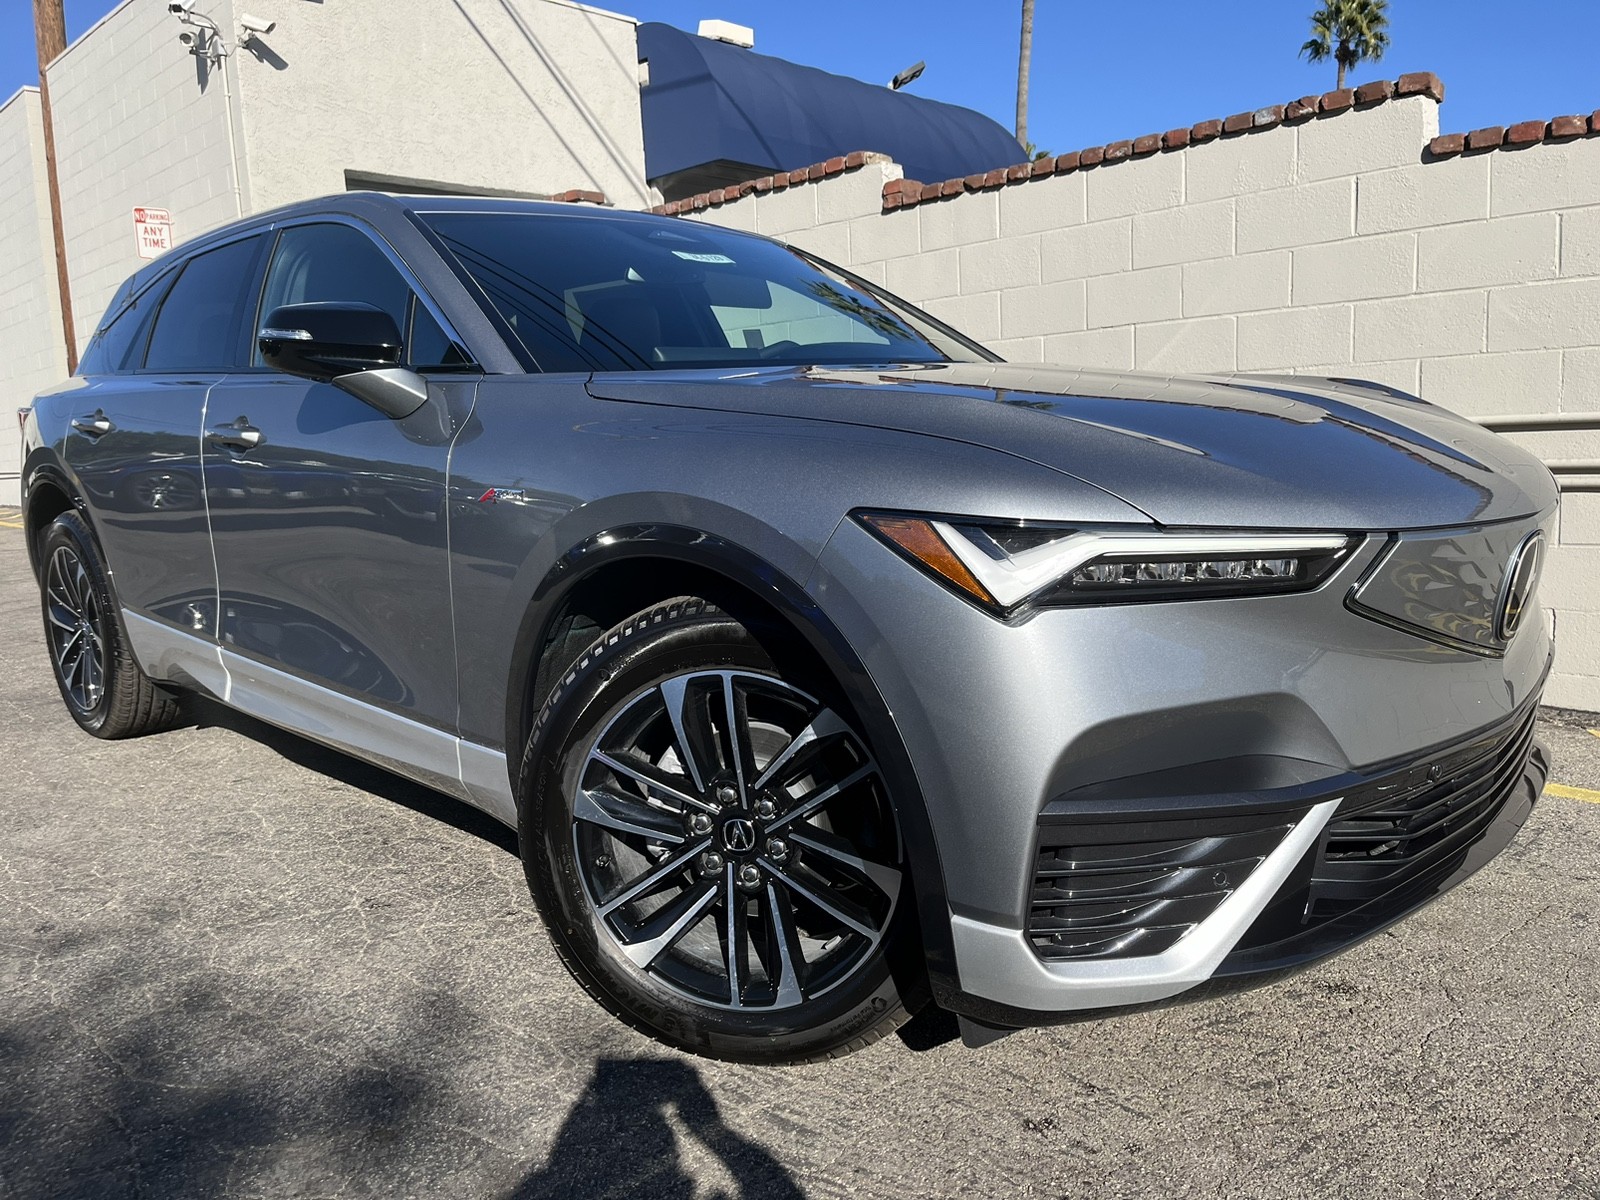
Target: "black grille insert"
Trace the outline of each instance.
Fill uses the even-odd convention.
[[[1109,842],[1091,840],[1106,827],[1041,827],[1041,837],[1064,843],[1039,847],[1026,934],[1039,955],[1048,960],[1111,958],[1162,953],[1217,909],[1251,874],[1293,826],[1281,815],[1258,819],[1251,827],[1225,832],[1192,833],[1193,821],[1176,821],[1164,832],[1157,823],[1145,826],[1148,840]],[[1131,831],[1124,825],[1118,836],[1127,837]],[[1181,831],[1183,836],[1156,836]]]
[[[1313,874],[1307,922],[1336,917],[1408,883],[1476,842],[1491,824],[1520,781],[1533,745],[1535,715],[1531,710],[1517,722],[1486,734],[1436,759],[1384,777],[1347,795],[1325,831],[1322,853]]]

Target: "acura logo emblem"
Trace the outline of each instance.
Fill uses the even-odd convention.
[[[1509,561],[1497,612],[1494,632],[1501,641],[1508,641],[1514,636],[1535,593],[1541,564],[1544,538],[1542,531],[1535,531],[1520,544]]]
[[[723,839],[726,849],[735,853],[746,853],[755,847],[755,828],[751,821],[741,818],[733,818],[723,824]]]

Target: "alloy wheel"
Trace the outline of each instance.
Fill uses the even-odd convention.
[[[82,559],[68,547],[58,545],[51,555],[46,576],[46,609],[50,647],[55,667],[70,702],[82,713],[92,712],[103,699],[106,679],[104,616],[93,582]]]
[[[813,697],[780,679],[749,671],[696,671],[672,677],[631,699],[603,729],[584,759],[572,805],[572,838],[592,915],[624,956],[660,984],[701,1004],[738,1011],[795,1008],[841,984],[870,959],[893,919],[903,876],[900,838],[877,765],[847,721]]]

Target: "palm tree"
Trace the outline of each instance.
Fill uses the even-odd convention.
[[[1033,26],[1035,0],[1022,0],[1022,20],[1017,89],[1016,116],[1016,137],[1019,143],[1027,147],[1027,114]]]
[[[1379,62],[1389,45],[1387,9],[1389,0],[1330,0],[1311,16],[1312,36],[1301,48],[1300,54],[1314,64],[1332,57],[1337,65],[1337,89],[1344,89],[1346,70],[1364,61]]]

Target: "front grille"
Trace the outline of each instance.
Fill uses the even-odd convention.
[[[1166,832],[1156,823],[1145,827],[1149,840],[1102,842],[1088,840],[1106,828],[1042,827],[1042,837],[1059,837],[1065,844],[1039,847],[1026,933],[1036,952],[1046,960],[1075,960],[1156,954],[1165,951],[1212,913],[1252,873],[1292,827],[1280,816],[1256,820],[1255,827],[1229,832],[1190,833],[1194,821],[1170,822]],[[1182,830],[1185,836],[1158,836]],[[1126,826],[1115,835],[1128,837]]]
[[[1535,717],[1531,709],[1519,722],[1484,735],[1436,759],[1381,778],[1348,794],[1327,827],[1319,860],[1313,872],[1307,922],[1336,917],[1413,881],[1472,845],[1492,823],[1520,781],[1532,747]]]

